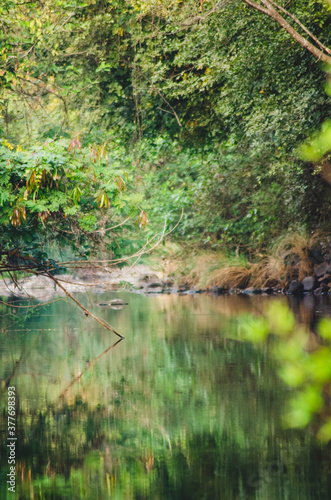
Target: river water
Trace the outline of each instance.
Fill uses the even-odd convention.
[[[106,320],[126,337],[121,341],[68,301],[60,300],[39,308],[24,308],[26,301],[10,301],[8,306],[0,304],[1,392],[1,499],[105,499],[270,500],[315,500],[331,498],[331,450],[316,443],[312,430],[284,430],[281,421],[290,392],[276,376],[274,362],[269,355],[268,345],[256,347],[241,339],[239,315],[244,312],[261,313],[265,301],[286,299],[259,297],[195,295],[162,295],[148,296],[127,293],[77,294],[77,296],[93,313]],[[9,456],[7,420],[7,386],[15,387],[15,493],[8,491]],[[331,308],[328,299],[316,304],[312,298],[292,303],[299,322],[314,324],[317,315],[330,314]],[[120,310],[97,304],[119,297],[129,303]]]

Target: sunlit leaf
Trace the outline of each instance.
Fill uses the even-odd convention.
[[[318,331],[319,335],[325,339],[330,340],[331,338],[331,320],[327,318],[323,318],[319,321],[318,326]]]
[[[287,306],[278,301],[274,301],[266,307],[266,315],[269,321],[271,326],[274,333],[278,335],[286,335],[290,333],[293,329],[295,325],[295,319],[294,315]]]
[[[327,442],[331,439],[331,419],[329,419],[326,423],[321,426],[317,434],[317,437],[321,440]]]
[[[269,331],[269,326],[267,321],[263,317],[257,318],[252,317],[248,317],[242,324],[242,332],[245,340],[252,342],[263,342],[266,338]]]

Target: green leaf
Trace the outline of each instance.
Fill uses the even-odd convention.
[[[295,319],[294,315],[285,304],[277,301],[274,301],[266,307],[266,315],[275,334],[280,335],[287,335],[292,332],[295,325]]]
[[[241,325],[241,331],[245,340],[252,342],[263,342],[266,338],[269,331],[269,326],[267,322],[263,317],[259,318],[254,318],[250,316],[243,318]]]
[[[322,337],[327,340],[331,340],[331,320],[327,318],[322,318],[319,322],[317,328],[318,334]]]

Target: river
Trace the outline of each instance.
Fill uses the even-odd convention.
[[[101,499],[256,500],[322,500],[331,498],[331,449],[318,444],[311,430],[282,429],[281,420],[290,392],[277,377],[267,344],[257,347],[241,339],[238,316],[244,312],[260,313],[265,301],[289,299],[264,297],[193,295],[143,295],[125,293],[77,294],[78,298],[95,314],[111,323],[126,339],[121,341],[70,302],[63,299],[42,307],[25,308],[27,301],[4,299],[11,307],[0,304],[1,392],[1,471],[0,499],[9,499]],[[9,458],[7,419],[7,386],[15,388],[15,493],[8,491]],[[313,324],[317,316],[331,313],[328,297],[316,303],[309,296],[305,302],[292,300],[298,321]],[[120,298],[129,303],[118,310],[97,304]]]

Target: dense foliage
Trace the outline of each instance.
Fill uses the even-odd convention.
[[[79,136],[69,142],[65,140],[46,141],[43,145],[24,151],[18,146],[16,150],[5,140],[0,148],[0,174],[1,184],[0,203],[1,207],[0,222],[2,229],[0,239],[1,253],[9,267],[35,268],[36,263],[46,264],[49,253],[44,251],[49,241],[56,240],[64,247],[73,248],[80,257],[86,258],[90,253],[91,248],[96,246],[100,249],[101,243],[116,255],[116,248],[114,244],[115,229],[111,227],[120,225],[118,214],[126,215],[128,219],[135,214],[142,197],[138,194],[126,195],[126,185],[130,183],[127,171],[123,170],[123,151],[119,145],[108,152],[105,145],[100,146],[81,147]],[[144,210],[140,210],[138,221],[145,226],[146,218]],[[50,266],[57,266],[52,258]]]
[[[314,174],[314,165],[299,158],[298,147],[314,130],[318,130],[330,113],[330,103],[324,91],[325,75],[318,61],[272,19],[241,1],[220,2],[191,0],[162,2],[148,1],[81,0],[75,1],[52,0],[23,3],[13,0],[5,0],[0,7],[2,28],[0,38],[0,86],[1,132],[4,140],[15,146],[11,155],[3,142],[1,154],[1,185],[6,187],[2,196],[1,233],[16,246],[28,234],[25,214],[30,217],[29,227],[60,233],[68,220],[83,231],[102,230],[113,217],[127,216],[131,209],[149,218],[155,228],[162,227],[165,218],[175,222],[184,207],[184,216],[177,233],[182,237],[214,245],[226,244],[232,247],[259,248],[290,228],[305,227],[312,229],[329,227],[330,186],[322,177]],[[331,41],[329,12],[323,2],[305,2],[298,0],[290,4],[291,11],[316,38],[328,46]],[[65,151],[79,135],[84,146],[96,151],[115,151],[116,166],[102,158],[96,183],[92,180],[96,167],[87,158],[91,152],[75,154]],[[125,199],[123,187],[127,181],[124,172],[130,172],[132,204]],[[44,174],[43,184],[33,178]],[[45,224],[46,213],[52,224]]]

